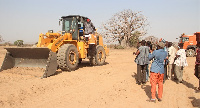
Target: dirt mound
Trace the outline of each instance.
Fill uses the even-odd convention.
[[[43,73],[45,69],[41,68],[27,67],[15,67],[11,69],[4,70],[3,73],[9,73],[7,74],[17,75],[15,74],[20,75],[29,75],[35,77],[41,77],[39,76],[43,75]]]

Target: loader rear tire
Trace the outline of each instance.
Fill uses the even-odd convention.
[[[78,51],[76,47],[77,46],[75,46],[72,44],[66,44],[62,46],[61,47],[58,51],[57,56],[57,62],[59,66],[59,68],[63,71],[72,71],[76,69],[78,65],[79,61]]]
[[[102,46],[98,45],[96,48],[96,52],[95,59],[97,65],[103,65],[105,63],[106,55],[104,48]]]

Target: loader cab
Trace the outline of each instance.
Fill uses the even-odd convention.
[[[72,15],[68,16],[64,16],[60,18],[62,18],[62,32],[63,30],[62,34],[67,33],[71,33],[72,35],[72,39],[75,40],[79,40],[80,36],[83,36],[84,34],[84,22],[86,18],[87,20],[87,17],[85,17],[77,15]]]
[[[63,30],[62,34],[67,33],[71,33],[72,34],[72,38],[73,40],[77,40],[78,39],[77,35],[78,33],[77,29],[78,31],[78,26],[76,17],[74,16],[75,17],[71,16],[65,16],[67,17],[62,17],[62,32]]]

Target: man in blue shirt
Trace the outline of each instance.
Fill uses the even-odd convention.
[[[161,100],[162,96],[163,90],[163,85],[164,69],[164,60],[165,60],[167,56],[167,52],[163,49],[165,46],[166,45],[162,42],[159,42],[157,46],[158,48],[157,50],[153,51],[152,55],[150,52],[149,56],[149,60],[155,59],[154,60],[151,66],[150,71],[151,71],[150,74],[151,91],[151,93],[152,97],[150,101],[155,102],[156,100],[156,86],[158,82],[158,101],[163,101]]]

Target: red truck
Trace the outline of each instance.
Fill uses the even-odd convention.
[[[186,35],[183,33],[180,37],[179,44],[183,44],[183,49],[187,50],[186,51],[186,56],[189,57],[193,57],[196,53],[196,47],[197,49],[196,44],[197,44],[196,37],[198,41],[198,39],[200,39],[199,35],[200,37],[199,33],[200,35],[200,32],[197,32],[192,35]]]

